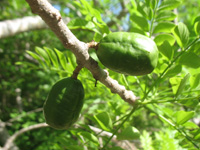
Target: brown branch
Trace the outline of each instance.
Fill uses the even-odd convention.
[[[133,91],[127,91],[124,86],[121,85],[116,81],[109,77],[108,72],[105,71],[100,68],[95,60],[90,57],[88,51],[89,48],[87,43],[82,42],[78,40],[68,28],[65,23],[64,23],[58,10],[57,10],[53,7],[51,5],[47,0],[26,0],[29,4],[32,10],[32,12],[38,14],[46,23],[56,35],[60,40],[66,48],[70,49],[74,54],[76,56],[77,62],[78,62],[88,69],[92,73],[94,78],[98,80],[108,87],[113,93],[116,93],[120,95],[123,100],[124,98],[124,100],[132,105],[134,105],[134,104],[136,100],[136,96],[131,92]]]
[[[26,128],[24,128],[18,131],[9,138],[4,146],[2,150],[9,150],[9,149],[12,145],[15,139],[22,134],[29,131],[40,128],[47,127],[49,126],[45,123],[40,123],[38,124],[32,125]]]

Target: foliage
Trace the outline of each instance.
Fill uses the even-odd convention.
[[[133,108],[124,102],[118,95],[112,93],[102,84],[94,79],[87,69],[83,68],[78,77],[81,81],[85,90],[85,103],[79,120],[75,126],[63,132],[54,130],[50,128],[45,128],[23,134],[16,142],[21,149],[55,149],[84,149],[84,145],[89,149],[96,149],[100,148],[111,149],[126,149],[115,141],[125,141],[136,146],[137,148],[146,150],[169,149],[179,150],[186,149],[191,150],[200,148],[200,133],[199,125],[194,120],[200,118],[200,94],[200,41],[199,37],[200,25],[200,17],[193,15],[193,11],[200,15],[197,8],[189,7],[200,3],[196,0],[189,1],[175,0],[132,0],[123,8],[123,1],[110,1],[104,0],[98,2],[99,6],[95,4],[96,1],[83,0],[77,1],[61,1],[51,1],[56,6],[60,6],[60,11],[63,16],[69,16],[71,19],[68,26],[78,38],[82,41],[88,42],[92,40],[98,41],[106,34],[123,29],[129,32],[136,32],[152,38],[157,44],[159,51],[159,61],[157,66],[153,73],[145,76],[125,76],[109,70],[110,76],[128,89],[133,91],[135,95],[139,97],[138,103]],[[40,122],[44,122],[44,118],[41,111],[28,114],[26,112],[42,107],[50,88],[58,79],[71,76],[76,66],[76,60],[73,54],[69,50],[65,50],[53,33],[47,30],[25,33],[9,38],[1,40],[0,50],[0,83],[0,108],[0,119],[8,123],[12,123],[8,128],[10,134],[12,134],[20,129]],[[31,15],[27,3],[24,7],[20,0],[7,2],[2,12],[1,20],[17,18],[22,14]],[[12,119],[20,115],[17,102],[13,101],[17,96],[16,89],[21,88],[21,94],[23,106],[22,116],[12,122],[8,119]],[[94,50],[88,52],[99,64],[103,69],[104,67],[99,61]],[[126,15],[121,19],[117,18],[119,10],[127,9]],[[65,6],[69,2],[73,7],[67,12]],[[96,132],[92,130],[91,126],[102,131]],[[110,26],[106,25],[114,20],[115,23]],[[186,15],[185,9],[190,10]],[[105,9],[109,12],[106,17]],[[109,136],[101,134],[106,132]],[[30,55],[29,60],[25,56]],[[15,15],[10,16],[10,12]]]

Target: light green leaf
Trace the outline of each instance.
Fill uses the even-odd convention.
[[[200,20],[198,23],[197,21],[194,25],[194,29],[196,34],[199,35],[200,35]]]
[[[200,86],[200,74],[195,74],[191,76],[190,79],[190,84],[191,88],[196,88],[199,84]]]
[[[40,56],[35,53],[32,52],[28,50],[26,52],[35,59],[40,63],[38,64],[41,64],[45,69],[46,67],[46,66]]]
[[[184,52],[184,54],[180,57],[179,62],[179,63],[188,67],[195,68],[199,68],[200,66],[200,57],[194,53],[190,52]]]
[[[54,49],[59,59],[60,63],[64,70],[67,70],[67,61],[65,55],[63,53],[56,49]]]
[[[98,145],[99,142],[96,136],[95,136],[91,133],[84,131],[83,132],[79,132],[78,134],[79,136],[83,136],[83,138],[85,138],[89,140],[89,141],[94,143]]]
[[[46,47],[44,47],[44,48],[48,54],[55,68],[56,67],[58,70],[59,68],[59,66],[58,59],[54,51]]]
[[[117,134],[117,139],[120,140],[131,140],[138,139],[140,137],[140,133],[135,127],[129,126],[128,127],[122,130],[121,133]]]
[[[166,33],[171,33],[172,29],[176,26],[175,25],[174,23],[165,21],[166,22],[162,22],[158,23],[159,24],[155,26],[153,33],[165,32]]]
[[[94,115],[94,118],[102,129],[107,131],[111,131],[109,130],[112,129],[112,121],[108,113],[106,112],[102,112],[96,115]]]
[[[171,85],[173,93],[176,94],[179,86],[181,82],[181,78],[179,77],[173,77],[169,79],[169,81]]]
[[[176,121],[177,124],[180,125],[184,124],[185,123],[189,120],[193,118],[194,114],[195,114],[194,111],[187,111],[189,112],[183,111],[179,111],[175,113]]]
[[[182,48],[184,48],[184,46],[186,46],[189,40],[189,31],[187,27],[184,23],[181,22],[174,28],[173,33],[177,41],[178,45]]]
[[[170,34],[160,34],[156,36],[154,40],[158,46],[162,44],[166,41],[172,46],[172,44],[173,46],[175,42],[175,38]]]
[[[182,0],[163,0],[161,4],[158,9],[158,11],[165,10],[172,10],[178,7],[182,2]]]
[[[141,142],[142,146],[143,149],[146,150],[154,150],[153,145],[153,141],[149,133],[148,133],[145,129],[140,137]]]
[[[188,73],[181,81],[176,93],[176,97],[178,97],[183,91],[188,80],[190,76]]]
[[[45,50],[39,47],[36,47],[35,49],[36,53],[38,53],[42,58],[43,56],[43,58],[48,66],[50,67],[51,66],[51,62],[47,53]]]
[[[149,26],[148,22],[145,17],[136,15],[137,14],[132,14],[131,16],[131,20],[135,23],[142,29],[145,31],[149,31]]]
[[[174,54],[174,52],[171,45],[170,45],[168,41],[164,41],[163,44],[158,47],[159,51],[169,60],[171,60],[173,58]]]
[[[168,21],[166,20],[170,21],[174,20],[176,18],[176,14],[171,11],[163,11],[165,12],[160,12],[156,17],[156,22],[163,21]]]

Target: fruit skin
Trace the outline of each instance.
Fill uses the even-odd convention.
[[[46,101],[45,102],[43,107],[44,111],[44,115],[46,120],[46,123],[52,127],[59,130],[66,129],[67,129],[74,123],[75,123],[79,116],[81,110],[83,106],[84,91],[82,83],[78,80],[77,80],[70,77],[69,78],[65,78],[60,80],[53,85],[48,96]]]
[[[150,73],[153,71],[157,64],[158,58],[158,50],[156,45],[154,41],[151,39],[143,35],[137,33],[119,32],[115,32],[109,34],[103,38],[100,42],[98,46],[97,52],[97,56],[102,64],[106,67],[114,71],[128,75],[138,76],[139,75],[145,75]]]

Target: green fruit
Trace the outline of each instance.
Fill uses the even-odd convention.
[[[115,32],[109,34],[103,38],[100,42],[98,46],[97,53],[97,55],[102,64],[106,67],[114,71],[128,75],[133,75],[133,76],[149,74],[153,71],[157,64],[158,58],[158,50],[156,45],[153,40],[143,35],[137,33],[119,32]]]
[[[74,123],[75,123],[79,116],[81,110],[83,106],[84,90],[82,84],[79,80],[74,79],[70,77],[71,78],[66,78],[62,79],[55,83],[51,89],[46,101],[45,100],[44,107],[44,114],[46,121],[47,124],[56,129],[67,129]]]

